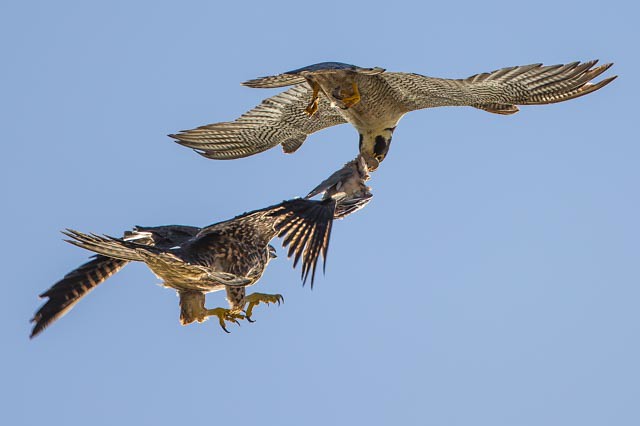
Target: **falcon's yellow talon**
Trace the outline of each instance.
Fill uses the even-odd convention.
[[[318,108],[318,99],[317,97],[312,100],[312,101],[305,109],[305,113],[310,117],[314,115],[317,112]]]
[[[308,106],[305,109],[306,114],[310,117],[314,115],[317,111],[318,110],[319,96],[319,91],[320,87],[317,83],[313,83],[311,84],[313,92],[312,95],[312,99]]]
[[[348,108],[352,107],[360,102],[361,98],[357,84],[354,82],[352,82],[352,94],[350,95],[346,94],[344,90],[340,90],[341,100],[347,109]]]
[[[245,316],[248,321],[253,322],[251,319],[253,308],[262,302],[268,305],[270,303],[276,303],[279,305],[284,302],[283,296],[279,294],[271,294],[253,293],[245,297],[245,300],[248,304],[247,308],[245,312]]]
[[[229,309],[221,308],[217,308],[213,309],[207,310],[207,316],[218,316],[220,327],[227,333],[231,333],[227,330],[225,321],[236,323],[236,324],[240,326],[239,319],[246,319],[245,315],[233,311]]]

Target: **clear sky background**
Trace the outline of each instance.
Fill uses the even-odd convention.
[[[640,233],[638,106],[638,8],[630,1],[541,2],[259,2],[3,2],[0,6],[2,152],[0,162],[3,231],[0,312],[2,425],[231,424],[324,425],[330,424],[489,425],[639,425]],[[253,290],[285,295],[285,305],[256,308],[255,323],[232,327],[228,336],[212,321],[182,328],[179,323],[178,299],[142,265],[130,265],[98,288],[39,337],[29,342],[29,319],[42,302],[36,296],[88,258],[89,253],[63,242],[59,230],[67,228],[117,235],[134,225],[188,224],[202,226],[305,193],[357,154],[357,132],[347,125],[315,133],[293,157],[278,148],[247,159],[225,162],[207,160],[172,142],[165,134],[235,118],[278,90],[263,91],[241,87],[241,81],[323,61],[339,61],[442,77],[463,77],[508,66],[541,62],[552,64],[595,58],[616,64],[607,74],[621,77],[599,92],[562,104],[523,108],[518,115],[500,116],[469,108],[443,108],[411,113],[400,122],[388,158],[369,181],[375,196],[366,209],[335,224],[325,277],[318,277],[313,291],[302,285],[282,251]],[[208,307],[226,306],[222,292],[208,295]]]

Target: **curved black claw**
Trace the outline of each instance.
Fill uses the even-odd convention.
[[[246,317],[245,315],[235,312],[233,312],[228,309],[220,308],[212,309],[207,312],[208,316],[217,316],[218,318],[220,327],[227,333],[231,333],[226,327],[226,321],[236,323],[239,327],[240,325],[239,319],[245,319]]]
[[[277,302],[279,305],[284,302],[284,298],[279,294],[271,294],[253,293],[246,297],[245,299],[248,304],[247,309],[244,311],[245,315],[245,319],[251,322],[256,322],[250,319],[252,315],[254,307],[261,303],[268,304]]]
[[[240,322],[238,321],[237,317],[233,316],[231,316],[235,314],[231,314],[226,318],[225,318],[227,321],[232,322],[238,325],[239,326],[241,326]],[[224,324],[224,320],[221,320],[221,326],[226,333],[230,333],[230,331],[228,331]],[[246,319],[246,315],[245,317],[244,315],[242,319]]]
[[[251,319],[251,313],[247,313],[247,312],[248,311],[244,310],[242,311],[245,316],[245,318],[248,322],[253,323],[257,321]]]

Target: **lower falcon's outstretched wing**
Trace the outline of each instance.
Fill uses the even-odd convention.
[[[34,338],[47,327],[65,314],[82,298],[95,288],[124,267],[129,261],[101,255],[97,255],[93,259],[70,272],[39,297],[48,299],[30,321],[35,324],[29,337]],[[196,234],[201,228],[187,226],[172,225],[157,227],[138,227],[124,233],[124,240],[135,241],[139,243],[169,248]]]
[[[275,227],[278,237],[284,238],[282,247],[289,247],[288,257],[294,256],[294,269],[302,256],[301,278],[304,284],[311,273],[311,287],[313,288],[316,267],[320,254],[323,258],[323,272],[325,269],[330,237],[336,209],[336,201],[332,199],[319,201],[303,199],[295,199],[293,200],[285,201],[270,214],[278,218]]]
[[[33,338],[71,309],[77,302],[92,290],[111,276],[123,268],[128,262],[123,260],[97,255],[93,259],[70,272],[39,297],[48,299],[44,305],[39,309],[31,320],[34,325],[30,337]]]

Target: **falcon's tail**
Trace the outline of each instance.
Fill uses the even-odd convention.
[[[316,268],[319,256],[323,256],[323,271],[326,264],[329,243],[336,206],[335,200],[329,199],[321,201],[302,199],[294,199],[282,202],[271,214],[280,218],[275,227],[279,237],[283,237],[283,247],[289,247],[287,257],[294,256],[294,268],[302,257],[302,266],[301,277],[304,284],[311,273],[311,287],[313,287]]]
[[[47,327],[65,314],[82,298],[101,283],[124,267],[129,262],[97,254],[93,259],[70,272],[48,290],[38,297],[49,298],[44,305],[39,309],[31,320],[35,324],[29,338],[35,337]]]
[[[575,62],[564,65],[541,66],[543,64],[536,64],[506,68],[491,72],[474,75],[463,81],[467,83],[486,83],[494,81],[500,84],[514,85],[522,95],[518,97],[513,104],[502,104],[498,102],[472,105],[475,107],[489,112],[506,115],[518,112],[517,105],[536,105],[557,103],[580,97],[595,91],[605,86],[614,80],[617,76],[610,77],[596,83],[590,82],[603,73],[614,64],[610,63],[593,68],[599,60],[594,60],[583,63]]]

